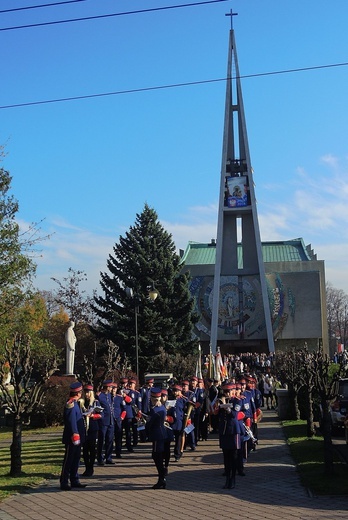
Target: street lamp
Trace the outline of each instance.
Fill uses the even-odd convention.
[[[135,322],[135,340],[136,362],[136,373],[139,378],[139,343],[138,326],[138,322],[139,306],[141,302],[141,298],[138,293],[134,293],[132,288],[127,287],[126,292],[127,296],[133,299],[134,304]],[[152,282],[152,286],[148,290],[148,297],[152,302],[155,301],[159,294],[159,293]]]

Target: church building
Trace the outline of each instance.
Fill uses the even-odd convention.
[[[301,238],[284,241],[261,243],[254,183],[250,157],[234,31],[231,26],[226,81],[226,95],[220,185],[217,237],[208,244],[190,243],[182,254],[183,270],[191,273],[190,291],[196,302],[196,311],[200,317],[195,332],[200,341],[203,352],[216,353],[219,348],[221,353],[258,352],[272,352],[290,347],[303,347],[305,343],[311,350],[321,344],[328,353],[328,340],[326,314],[324,262],[317,259],[310,246],[306,246]]]

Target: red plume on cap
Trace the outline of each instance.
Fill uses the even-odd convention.
[[[89,384],[87,384],[84,386],[84,390],[87,391],[93,391],[94,389],[93,385]]]

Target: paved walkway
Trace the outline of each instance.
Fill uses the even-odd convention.
[[[222,475],[222,456],[218,447],[217,436],[212,435],[208,441],[200,444],[195,452],[186,452],[180,462],[171,464],[166,490],[152,490],[151,486],[157,481],[151,457],[149,444],[140,444],[133,454],[124,454],[115,466],[96,467],[94,477],[81,481],[89,483],[87,489],[60,492],[58,480],[49,481],[47,485],[33,490],[28,493],[11,497],[0,504],[0,520],[44,520],[51,519],[116,520],[121,518],[127,520],[167,520],[191,518],[215,520],[277,519],[288,520],[348,519],[348,497],[311,497],[301,485],[284,439],[277,415],[272,411],[266,411],[259,427],[259,444],[257,450],[250,455],[245,477],[237,477],[236,488],[232,490],[222,489],[225,479]]]

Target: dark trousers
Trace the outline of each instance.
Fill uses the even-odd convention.
[[[176,430],[174,430],[174,443],[175,441],[174,448],[174,456],[175,458],[179,458],[182,456],[183,442],[183,436],[187,435],[183,432]]]
[[[164,451],[155,451],[154,447],[153,446],[152,457],[153,459],[158,473],[158,477],[159,481],[163,481],[165,478],[164,456]],[[155,444],[157,443],[152,443]]]
[[[239,450],[231,450],[223,449],[224,468],[225,470],[226,476],[230,478],[234,478],[236,474],[238,462],[238,451],[241,451]]]
[[[93,471],[93,469],[96,457],[96,446],[97,432],[95,432],[95,436],[88,437],[83,446],[83,458],[86,470],[89,471]]]
[[[200,437],[203,440],[207,440],[208,436],[208,431],[209,419],[207,415],[203,412],[200,415],[199,429]]]
[[[98,432],[97,456],[97,459],[100,464],[104,459],[107,461],[111,461],[112,459],[113,446],[114,434],[114,425],[108,425],[106,426],[102,426]]]
[[[170,454],[171,448],[171,442],[170,440],[164,442],[164,450],[163,455],[164,465],[167,469],[168,468],[170,460],[170,458],[171,452]]]
[[[65,451],[60,479],[60,485],[69,485],[69,479],[71,484],[75,484],[79,482],[78,470],[81,454],[81,445],[74,445],[71,443],[65,445]]]
[[[122,444],[123,428],[123,424],[121,419],[115,419],[114,428],[115,451],[115,452],[117,456],[121,455]]]

